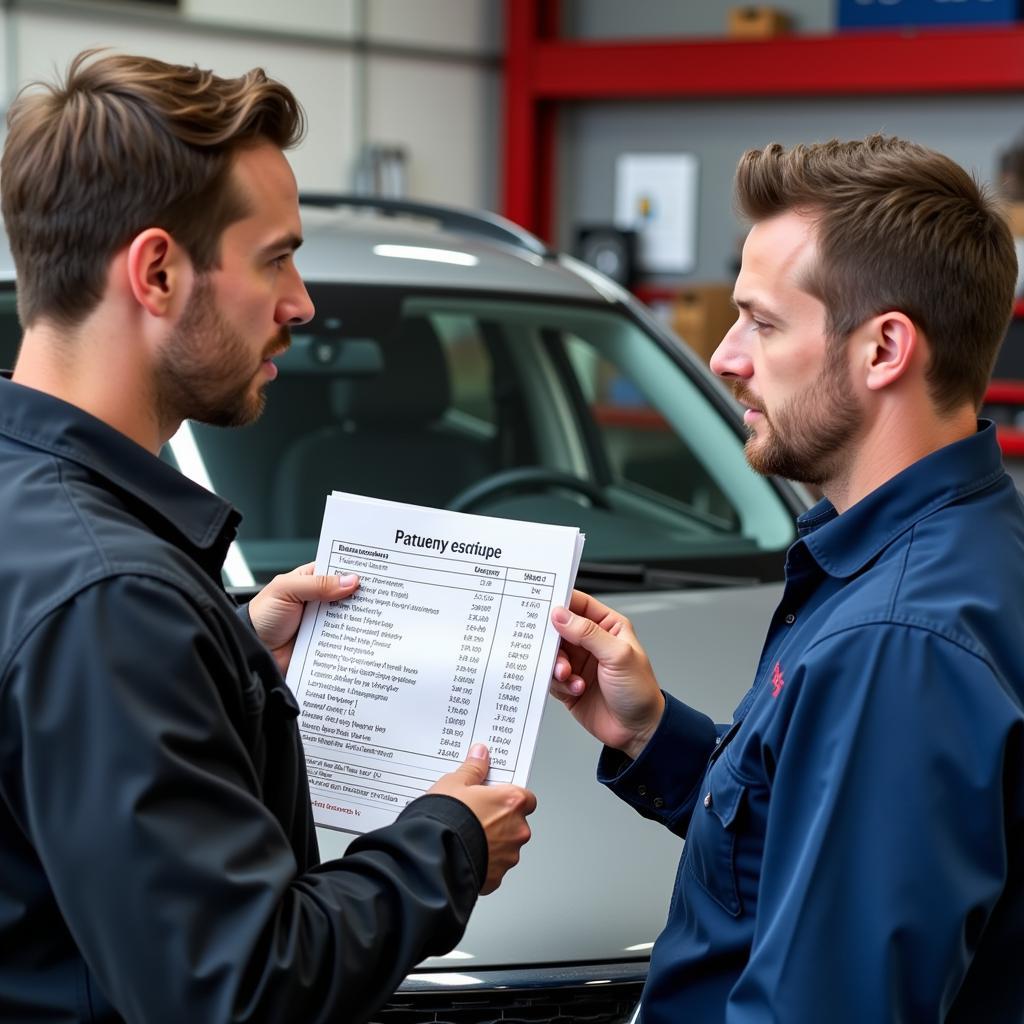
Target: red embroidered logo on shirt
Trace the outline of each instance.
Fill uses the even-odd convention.
[[[777,662],[774,668],[772,678],[772,698],[778,698],[782,690],[785,683],[780,664]]]

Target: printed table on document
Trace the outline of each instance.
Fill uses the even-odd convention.
[[[345,801],[350,813],[362,816],[361,808],[399,809],[464,759],[472,742],[486,742],[491,752],[490,781],[511,782],[519,758],[525,719],[531,702],[545,699],[547,679],[537,680],[541,641],[552,605],[556,574],[477,560],[444,557],[333,540],[329,573],[357,572],[362,586],[349,600],[322,605],[317,615],[321,641],[307,652],[298,695],[303,708],[301,724],[313,799]]]

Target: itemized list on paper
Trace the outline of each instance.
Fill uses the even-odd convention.
[[[558,640],[548,621],[553,605],[566,603],[583,541],[576,530],[452,513],[337,494],[328,499],[316,571],[359,574],[362,584],[351,599],[308,607],[287,678],[301,706],[300,722],[315,818],[322,825],[362,832],[391,823],[403,807],[464,759],[473,741],[487,743],[492,760],[489,781],[526,783]]]

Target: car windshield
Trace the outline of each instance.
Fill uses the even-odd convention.
[[[265,414],[251,426],[231,430],[187,423],[165,449],[164,457],[235,504],[244,515],[235,552],[227,568],[228,583],[245,586],[313,559],[326,495],[333,490],[509,518],[578,526],[586,535],[582,584],[610,589],[780,579],[783,552],[794,537],[793,515],[771,483],[755,475],[745,463],[742,437],[681,358],[620,309],[518,297],[450,294],[386,287],[310,284],[317,319],[293,332],[292,348],[278,360],[279,378],[268,386]],[[5,294],[2,358],[9,366],[14,353],[13,294]]]

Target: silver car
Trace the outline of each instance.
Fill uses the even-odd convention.
[[[395,201],[316,196],[303,210],[305,239],[297,258],[317,310],[315,320],[294,332],[261,419],[250,427],[227,430],[186,423],[163,453],[182,470],[232,501],[245,514],[239,538],[225,571],[226,583],[240,593],[314,557],[326,493],[337,489],[419,504],[578,527],[587,535],[578,584],[630,616],[666,690],[726,721],[751,681],[764,630],[781,592],[784,554],[808,497],[784,481],[757,477],[744,462],[744,428],[733,400],[692,354],[633,297],[604,276],[495,217]],[[609,1022],[628,1020],[645,977],[650,946],[663,925],[679,853],[678,839],[636,815],[594,781],[598,747],[559,705],[548,702],[530,782],[540,804],[531,820],[534,838],[497,893],[480,901],[457,951],[421,964],[378,1018],[382,1022],[530,1020]],[[0,268],[0,365],[13,362],[18,336],[10,258]],[[322,856],[339,857],[350,839],[345,833],[320,831]]]

